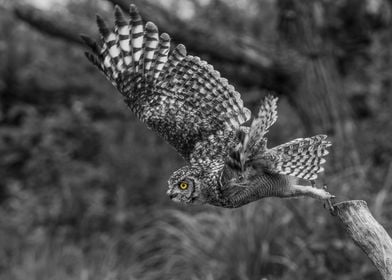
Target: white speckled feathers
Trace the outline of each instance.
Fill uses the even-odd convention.
[[[304,179],[313,180],[317,178],[317,174],[324,170],[322,164],[326,162],[324,158],[328,153],[327,148],[332,144],[326,140],[327,136],[323,135],[319,135],[308,138],[299,138],[273,148],[267,150],[267,140],[264,136],[277,119],[277,102],[278,98],[270,95],[265,97],[260,107],[258,115],[254,118],[249,128],[245,129],[239,130],[239,134],[240,142],[230,154],[225,163],[234,171],[239,172],[243,172],[247,167],[252,166],[257,169],[268,170],[269,172],[293,176]]]
[[[272,172],[287,175],[289,175],[308,180],[315,180],[320,172],[324,172],[323,164],[327,161],[323,158],[329,153],[327,149],[332,145],[331,142],[326,140],[327,136],[325,135],[317,135],[309,138],[299,138],[273,148],[268,150],[261,154],[255,156],[252,160],[255,163],[259,162],[263,164]]]
[[[279,173],[289,175],[308,180],[316,180],[318,173],[325,171],[322,165],[327,161],[323,158],[329,153],[327,148],[331,146],[331,142],[326,140],[327,136],[325,135],[317,135],[309,138],[299,138],[273,148],[271,152],[282,155],[284,156],[279,160],[274,162],[273,167]]]
[[[263,100],[256,118],[254,118],[251,124],[248,136],[248,141],[244,145],[245,147],[251,154],[257,151],[260,152],[266,149],[266,144],[267,140],[264,135],[268,133],[268,129],[276,122],[277,118],[277,104],[278,98],[271,95],[267,95]]]
[[[143,26],[142,20],[135,6],[131,4],[129,21],[117,6],[115,10],[115,25],[113,30],[109,29],[101,18],[97,15],[97,23],[102,38],[96,43],[86,36],[82,37],[93,53],[86,53],[87,58],[98,67],[126,99],[126,103],[137,116],[151,128],[156,131],[178,150],[188,160],[196,143],[205,139],[210,135],[223,130],[233,131],[250,118],[250,111],[244,106],[239,93],[210,65],[198,57],[187,55],[185,46],[179,44],[170,52],[170,38],[168,34],[164,33],[159,36],[157,27],[151,21]]]

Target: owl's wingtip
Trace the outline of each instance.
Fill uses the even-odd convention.
[[[148,21],[145,26],[146,31],[150,31],[157,32],[158,30],[157,26],[152,22],[150,21]]]
[[[169,41],[170,39],[170,35],[166,33],[162,33],[160,36],[161,39],[165,41]]]
[[[105,37],[109,36],[110,32],[103,18],[98,14],[96,14],[96,20],[98,27],[99,31],[103,37]]]
[[[186,56],[187,53],[185,45],[181,44],[178,44],[176,48],[181,55]]]
[[[130,14],[133,15],[138,15],[139,13],[138,9],[136,5],[132,3],[131,5],[130,3],[129,10]]]

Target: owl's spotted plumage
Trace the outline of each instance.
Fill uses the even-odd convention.
[[[264,99],[259,112],[248,128],[243,124],[250,119],[250,111],[244,106],[239,93],[208,63],[195,56],[187,55],[185,47],[180,44],[170,51],[170,36],[165,33],[159,35],[157,27],[151,21],[144,25],[135,5],[131,5],[129,13],[130,19],[126,18],[118,7],[115,8],[115,26],[110,30],[98,15],[97,22],[101,36],[97,43],[85,36],[82,37],[93,53],[86,52],[87,58],[100,69],[124,97],[126,103],[135,115],[151,129],[155,131],[177,150],[189,164],[174,172],[169,181],[169,189],[168,194],[173,200],[188,203],[209,203],[217,206],[230,207],[237,207],[266,196],[279,196],[284,197],[307,195],[322,199],[328,199],[332,196],[324,190],[297,185],[295,177],[311,180],[317,179],[317,174],[323,170],[321,166],[325,161],[323,157],[328,153],[326,149],[330,144],[323,135],[302,139],[298,139],[271,149],[267,148],[265,135],[270,127],[277,119],[277,99],[270,96]]]

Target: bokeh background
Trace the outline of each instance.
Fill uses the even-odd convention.
[[[0,0],[0,279],[32,279],[95,279],[223,279],[227,280],[296,279],[381,279],[372,264],[347,236],[341,224],[324,209],[321,202],[306,198],[293,200],[268,198],[237,209],[220,209],[208,206],[186,207],[172,203],[165,194],[169,175],[184,163],[171,147],[134,118],[114,88],[84,57],[79,33],[97,36],[94,14],[99,13],[112,23],[113,5],[118,4],[126,10],[130,3],[126,0],[44,0],[26,1]],[[392,70],[392,0],[312,0],[188,0],[176,1],[134,0],[143,17],[156,23],[161,31],[169,32],[175,43],[184,43],[190,53],[208,61],[241,92],[246,105],[255,113],[262,97],[272,90],[279,98],[279,120],[269,133],[269,146],[277,145],[294,138],[324,133],[329,135],[334,144],[326,166],[327,170],[320,180],[339,200],[365,199],[377,220],[392,233],[392,121],[392,99],[391,92]]]

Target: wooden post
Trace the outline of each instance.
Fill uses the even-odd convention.
[[[344,225],[349,235],[354,241],[365,253],[371,260],[383,277],[384,280],[392,280],[392,240],[386,231],[374,218],[370,212],[365,201],[359,200],[353,200],[351,201],[346,201],[338,203],[334,205],[336,215]]]

